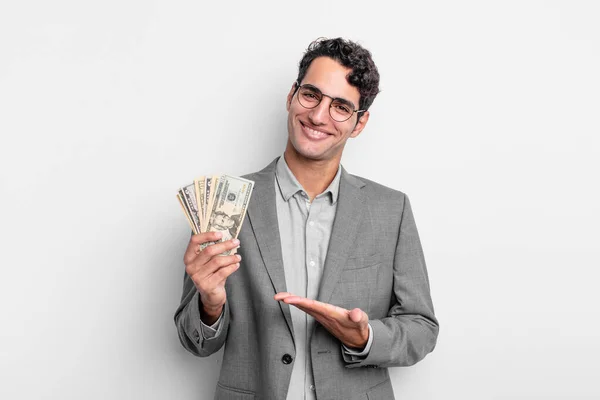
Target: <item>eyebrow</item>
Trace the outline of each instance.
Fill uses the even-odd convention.
[[[334,97],[332,101],[334,100],[339,101],[351,107],[353,109],[351,110],[356,110],[354,103],[350,101],[343,98],[338,97]],[[322,91],[317,87],[311,84],[303,84],[305,85],[301,85],[315,90],[324,95]],[[326,96],[331,98],[333,96],[326,95]]]

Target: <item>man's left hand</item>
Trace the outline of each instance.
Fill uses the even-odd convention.
[[[348,310],[337,306],[297,296],[287,292],[280,292],[275,295],[274,299],[294,306],[310,315],[330,332],[334,336],[340,340],[346,347],[362,350],[366,345],[369,337],[368,316],[365,312],[358,308],[352,310]]]

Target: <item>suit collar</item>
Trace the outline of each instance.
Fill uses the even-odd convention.
[[[283,155],[276,162],[275,173],[279,189],[283,199],[287,202],[293,196],[297,193],[300,192],[306,193],[305,189],[301,185],[290,169]],[[327,194],[331,203],[334,204],[337,202],[339,194],[339,183],[340,185],[342,167],[339,164],[338,170],[332,181],[326,189],[316,197],[320,197]]]

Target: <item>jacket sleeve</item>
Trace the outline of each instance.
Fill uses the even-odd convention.
[[[401,221],[393,265],[393,292],[396,301],[391,307],[386,318],[369,321],[373,332],[373,342],[367,357],[358,362],[348,363],[346,367],[351,368],[368,366],[373,367],[410,366],[421,360],[434,349],[438,337],[439,326],[434,313],[425,261],[415,222],[408,198],[405,194]],[[352,361],[344,356],[347,363]]]
[[[181,302],[175,313],[174,318],[180,341],[184,348],[196,356],[205,357],[214,353],[222,347],[225,341],[229,325],[229,306],[227,301],[225,305],[221,318],[214,336],[208,337],[203,333],[202,324],[200,317],[200,309],[201,305],[199,293],[189,276],[185,273],[183,292]]]

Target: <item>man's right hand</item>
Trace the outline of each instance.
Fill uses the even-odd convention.
[[[207,246],[204,250],[200,251],[200,244],[221,240],[222,234],[218,232],[207,232],[198,234],[192,236],[184,256],[184,262],[186,266],[186,272],[191,278],[200,294],[201,304],[201,319],[207,325],[212,325],[218,320],[226,300],[225,282],[228,277],[239,268],[241,257],[237,255],[222,256],[218,255],[239,246],[239,240],[235,239]]]

